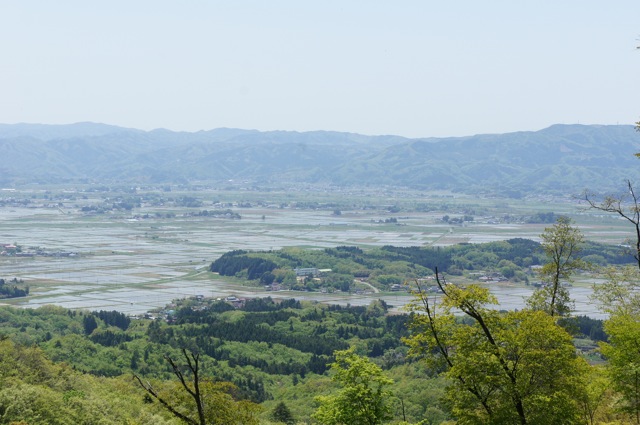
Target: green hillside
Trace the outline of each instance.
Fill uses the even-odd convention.
[[[612,191],[617,190],[625,178],[634,174],[637,164],[634,157],[640,137],[632,126],[556,125],[540,131],[437,139],[410,139],[394,136],[372,136],[322,131],[302,133],[278,131],[272,132],[226,129],[190,133],[159,130],[147,132],[97,124],[86,123],[66,126],[21,125],[0,125],[0,181],[5,185],[25,183],[96,182],[163,183],[197,181],[220,183],[231,180],[244,182],[248,187],[281,184],[329,184],[341,186],[386,185],[434,190],[439,189],[478,193],[538,193],[577,194],[586,189]]]

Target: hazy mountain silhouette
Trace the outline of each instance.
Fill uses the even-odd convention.
[[[530,192],[577,193],[586,188],[605,191],[620,188],[625,178],[635,179],[640,164],[633,154],[640,150],[640,135],[631,126],[557,125],[538,131],[449,138],[410,139],[397,136],[371,136],[327,131],[299,132],[276,131],[266,132],[226,128],[189,133],[164,130],[145,131],[93,123],[78,123],[68,125],[0,124],[0,181],[4,185],[31,183],[92,182],[96,183],[157,184],[176,182],[223,182],[231,179],[255,186],[266,186],[272,184],[311,183],[341,185],[383,185],[429,189],[448,189],[465,192],[508,193],[514,195]]]

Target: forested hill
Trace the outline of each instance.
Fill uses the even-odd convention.
[[[541,193],[577,194],[586,189],[612,191],[620,188],[624,179],[634,180],[639,165],[634,155],[640,146],[640,135],[631,126],[557,125],[538,131],[450,138],[409,139],[397,136],[373,136],[323,131],[299,132],[222,129],[189,133],[164,130],[144,131],[94,123],[79,123],[67,125],[17,124],[0,126],[0,185],[7,186],[24,183],[45,182],[160,184],[167,183],[210,182],[216,184],[238,183],[250,188],[293,184],[378,185],[506,194]]]

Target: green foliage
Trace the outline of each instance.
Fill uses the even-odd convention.
[[[334,352],[336,360],[330,367],[334,374],[332,379],[340,384],[341,388],[337,394],[317,397],[319,407],[312,416],[323,425],[376,425],[384,423],[391,418],[391,410],[389,403],[390,392],[386,389],[393,381],[384,375],[382,369],[368,359],[357,355],[354,347],[347,350]]]
[[[527,223],[552,223],[556,222],[557,217],[555,213],[551,212],[545,212],[547,213],[539,212],[526,219]]]
[[[33,402],[34,415],[47,413],[46,402],[68,423],[93,423],[85,418],[92,417],[104,421],[95,423],[177,424],[157,403],[144,403],[144,394],[130,379],[132,372],[147,380],[170,399],[188,409],[191,403],[178,394],[174,375],[168,367],[164,356],[179,357],[181,347],[197,350],[201,357],[206,382],[227,381],[223,386],[210,387],[215,394],[211,401],[243,409],[246,404],[249,422],[257,417],[255,401],[264,407],[261,417],[265,424],[274,419],[271,414],[279,402],[284,402],[292,415],[301,422],[308,421],[316,406],[312,403],[317,395],[339,395],[343,384],[327,377],[327,363],[337,363],[328,347],[339,352],[352,345],[362,359],[376,365],[395,382],[384,386],[384,401],[394,419],[406,418],[407,423],[440,424],[455,417],[460,425],[477,413],[478,403],[470,399],[457,398],[454,385],[442,357],[422,352],[428,363],[407,357],[407,347],[401,344],[400,337],[408,336],[407,323],[411,315],[386,315],[387,306],[378,300],[367,306],[329,306],[301,301],[265,299],[247,300],[243,308],[237,310],[225,302],[186,300],[178,303],[173,323],[132,319],[125,330],[108,323],[96,313],[73,312],[57,307],[45,307],[34,310],[0,307],[0,333],[27,343],[31,348],[18,348],[13,356],[4,356],[0,340],[0,384],[24,393],[28,401],[31,393],[41,396],[42,403]],[[569,377],[580,378],[582,372],[573,375],[560,354],[558,364],[547,359],[543,353],[557,354],[555,327],[549,330],[542,319],[540,331],[550,338],[549,346],[543,346],[530,321],[524,316],[494,312],[487,316],[487,322],[509,356],[520,357],[518,373],[537,381],[536,396],[573,415],[583,412],[584,399],[594,406],[597,390],[588,397],[578,391],[574,393],[575,405],[562,400],[563,391],[548,399],[541,388],[552,383],[568,390],[576,387]],[[479,384],[503,385],[505,380],[497,374],[491,378],[496,362],[490,355],[473,357],[470,343],[459,350],[474,362]],[[488,348],[474,320],[461,321],[452,316],[450,326],[452,332],[467,332],[479,341],[477,347]],[[616,395],[608,391],[595,410],[595,417],[612,422],[621,418],[611,413]],[[472,295],[458,298],[479,309],[494,300],[487,294],[469,287]],[[575,326],[588,335],[600,329],[597,321],[582,320]],[[342,256],[366,256],[368,252],[341,248],[335,252]],[[495,405],[507,406],[506,390],[495,390]],[[538,369],[549,369],[564,378],[552,381]],[[288,252],[292,258],[305,257],[306,249]],[[446,330],[447,315],[438,314],[442,329]],[[93,327],[89,318],[94,318],[96,327],[87,336],[85,324]],[[464,415],[464,403],[472,408],[473,414]],[[53,361],[74,367],[55,365],[44,358],[44,354]],[[536,357],[541,366],[537,369],[531,364]],[[519,340],[521,332],[531,344]],[[43,351],[32,347],[39,344]],[[36,390],[29,387],[46,386]]]
[[[596,342],[601,341],[607,341],[608,337],[603,328],[603,319],[595,319],[582,315],[580,316],[574,316],[566,318],[562,318],[559,322],[565,329],[575,327],[578,332],[591,340]],[[568,321],[571,322],[566,325],[561,322]]]
[[[609,337],[609,343],[601,342],[601,350],[608,360],[607,370],[615,388],[623,397],[622,409],[637,418],[640,417],[640,356],[637,348],[640,343],[640,321],[637,315],[621,312],[608,319],[605,323],[605,329]]]
[[[611,395],[609,389],[611,384],[601,367],[587,367],[585,371],[586,378],[584,386],[578,397],[578,401],[581,409],[583,418],[587,424],[592,425],[603,422],[601,416],[606,399]]]
[[[248,280],[260,279],[266,273],[270,273],[279,266],[275,263],[266,259],[247,256],[247,251],[238,250],[226,253],[212,263],[210,267],[210,271],[219,273],[224,276],[231,276],[238,275],[241,271],[246,271]]]
[[[83,327],[80,318],[64,308],[53,306],[44,306],[37,309],[17,309],[9,307],[0,306],[0,334],[10,336],[17,342],[27,345],[37,344],[51,339],[51,335],[83,334]]]
[[[278,284],[282,288],[298,290],[354,291],[354,278],[364,279],[368,284],[384,290],[389,290],[395,285],[432,275],[436,267],[453,275],[462,275],[468,271],[479,270],[498,273],[512,281],[529,282],[530,266],[543,264],[548,259],[540,243],[527,239],[515,238],[510,240],[478,244],[461,244],[448,247],[398,247],[388,246],[366,250],[357,247],[341,246],[322,250],[295,248],[286,248],[275,251],[252,252],[241,250],[227,252],[212,264],[210,270],[222,274],[250,280],[255,284],[267,285]],[[600,263],[621,264],[635,261],[630,255],[623,255],[623,248],[590,242],[586,245],[580,241],[580,249],[584,244],[585,254]],[[315,268],[325,271],[319,275],[296,278],[294,268]],[[548,269],[543,277],[551,279]],[[556,227],[566,218],[560,217]],[[564,292],[560,286],[557,292]]]
[[[295,422],[294,418],[290,410],[284,402],[281,402],[276,405],[271,414],[271,418],[278,423],[282,423],[286,425],[293,425]]]
[[[640,423],[640,356],[637,348],[640,344],[640,315],[639,272],[637,268],[629,266],[618,269],[610,268],[603,270],[606,278],[605,283],[594,286],[594,299],[598,301],[605,312],[609,313],[609,317],[604,323],[604,329],[608,336],[608,342],[600,342],[601,352],[607,359],[606,371],[616,391],[622,395],[621,409],[635,418],[635,423]]]
[[[94,316],[92,315],[88,315],[83,318],[83,321],[84,331],[86,335],[90,335],[98,326],[97,322]]]
[[[0,390],[0,420],[4,423],[9,423],[21,420],[27,420],[29,424],[40,425],[63,425],[71,423],[75,423],[72,412],[65,408],[64,401],[61,394],[50,388],[34,385],[26,384],[18,381],[9,384]]]
[[[105,380],[96,378],[90,375],[83,375],[63,365],[56,365],[47,360],[40,349],[33,347],[22,347],[7,339],[0,342],[0,423],[15,423],[43,424],[113,425],[127,423],[169,425],[167,421],[156,414],[150,406],[140,405],[135,388],[130,384],[130,380],[116,379]]]
[[[178,382],[163,382],[153,385],[148,381],[143,381],[138,375],[134,375],[135,380],[143,390],[174,416],[190,425],[258,425],[257,415],[259,407],[253,403],[242,400],[236,400],[237,394],[237,389],[233,384],[203,379],[203,372],[199,354],[189,353],[183,347],[181,351],[185,361],[184,365],[178,363],[168,356],[164,358],[170,366]]]
[[[19,286],[15,285],[11,285],[6,282],[5,279],[0,279],[0,298],[11,298],[24,297],[29,294],[29,287],[22,285]],[[18,283],[14,277],[14,283]]]
[[[579,394],[582,382],[581,368],[582,360],[576,357],[570,336],[546,312],[526,310],[502,313],[486,307],[487,304],[495,304],[496,300],[486,289],[472,285],[463,289],[450,284],[440,284],[446,296],[440,301],[441,311],[436,313],[434,305],[422,293],[412,309],[423,313],[412,316],[412,336],[406,339],[414,355],[429,359],[431,367],[442,371],[449,380],[447,399],[452,412],[460,424],[491,423],[506,423],[564,424],[579,423],[579,410],[574,398]],[[468,323],[455,320],[453,310],[461,310],[472,321]]]
[[[96,316],[103,321],[106,325],[110,326],[114,326],[119,328],[123,331],[127,330],[132,320],[123,313],[116,311],[107,311],[100,310],[100,311],[91,313]]]
[[[572,303],[567,287],[562,285],[563,281],[568,281],[573,273],[577,270],[585,267],[585,263],[579,256],[584,237],[578,228],[573,227],[570,219],[561,216],[553,226],[545,229],[541,237],[543,241],[541,245],[549,261],[544,264],[540,271],[541,280],[545,283],[544,287],[536,289],[532,295],[527,301],[528,306],[533,309],[545,311],[552,316],[567,316],[572,309]]]
[[[619,314],[640,315],[640,271],[637,267],[631,266],[617,268],[615,267],[609,267],[602,270],[602,273],[605,280],[602,284],[594,285],[593,290],[593,299],[599,303],[604,312],[612,316]]]
[[[111,328],[94,330],[90,336],[91,341],[99,344],[104,346],[111,347],[117,346],[123,343],[131,340],[131,337],[126,334],[118,328],[113,327]]]
[[[608,341],[600,343],[602,353],[607,359],[606,371],[616,391],[622,395],[621,409],[635,419],[635,423],[640,423],[640,355],[637,350],[640,345],[640,294],[638,290],[640,286],[640,272],[637,267],[628,266],[621,268],[609,268],[604,270],[606,281],[602,284],[594,286],[594,298],[609,315],[608,319],[604,323],[604,329],[608,336]]]

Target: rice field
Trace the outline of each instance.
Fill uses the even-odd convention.
[[[73,256],[36,256],[22,257],[0,256],[0,277],[8,280],[17,278],[30,286],[30,297],[3,301],[17,306],[32,307],[53,304],[72,309],[115,310],[136,315],[165,305],[174,299],[198,295],[221,297],[229,295],[290,297],[356,305],[369,303],[375,295],[360,296],[311,293],[271,292],[239,285],[206,272],[209,264],[221,254],[234,249],[265,250],[295,247],[321,248],[342,245],[357,245],[364,248],[385,245],[408,246],[443,246],[462,242],[477,243],[520,237],[538,239],[545,226],[534,224],[493,224],[479,216],[461,226],[442,223],[442,216],[450,211],[409,212],[389,213],[379,209],[343,209],[341,215],[334,215],[332,209],[256,208],[231,208],[243,218],[238,220],[181,215],[190,209],[171,208],[174,218],[161,218],[168,208],[141,206],[130,213],[121,212],[90,215],[83,213],[76,202],[62,202],[63,207],[37,206],[0,206],[0,245],[17,244],[27,251],[39,249],[48,253],[65,252]],[[571,212],[588,239],[621,244],[629,234],[627,224],[613,217],[586,214],[571,203],[552,204],[525,200],[507,205],[494,200],[455,198],[455,203],[476,205],[494,215],[526,211],[555,211]],[[493,289],[504,308],[515,308],[522,305],[522,298],[529,292],[526,287],[502,286]],[[597,315],[596,311],[588,302],[589,286],[573,288],[578,313]],[[375,294],[397,307],[404,305],[410,297],[398,294]],[[403,199],[407,203],[423,201],[424,193],[418,199]],[[383,223],[389,217],[397,218],[397,223]],[[363,196],[362,203],[371,199]]]

